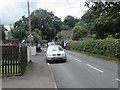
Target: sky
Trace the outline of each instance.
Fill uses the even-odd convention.
[[[54,15],[62,19],[63,22],[64,18],[68,15],[71,15],[75,17],[76,18],[81,18],[81,17],[87,9],[88,8],[84,7],[85,2],[89,0],[29,0],[30,4],[30,12],[31,12],[40,8],[47,10],[48,12],[52,12],[51,11],[55,14]],[[8,30],[9,26],[9,24],[13,24],[13,23],[21,18],[21,16],[24,16],[24,14],[27,18],[28,14],[27,5],[27,0],[1,0],[0,5],[0,24],[4,24]]]

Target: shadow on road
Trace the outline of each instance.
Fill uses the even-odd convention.
[[[58,64],[67,63],[67,61],[61,61],[57,60],[59,61],[50,61],[47,63],[52,64]]]

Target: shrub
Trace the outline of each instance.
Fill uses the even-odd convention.
[[[68,44],[68,48],[71,49],[82,51],[91,53],[96,54],[107,56],[115,58],[120,59],[120,38],[119,40],[117,39],[105,39],[101,40],[96,40],[82,41],[69,41]]]

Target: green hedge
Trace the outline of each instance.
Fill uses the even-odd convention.
[[[102,40],[96,40],[82,41],[69,41],[68,44],[68,48],[70,49],[74,49],[75,50],[87,52],[91,53],[96,54],[107,56],[115,58],[120,59],[120,38],[119,40],[117,39],[106,39]]]

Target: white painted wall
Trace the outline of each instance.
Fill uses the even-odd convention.
[[[36,55],[36,46],[32,46],[31,49],[32,55]]]
[[[32,55],[36,55],[36,46],[27,46],[27,53],[28,63],[31,59],[32,61]]]

